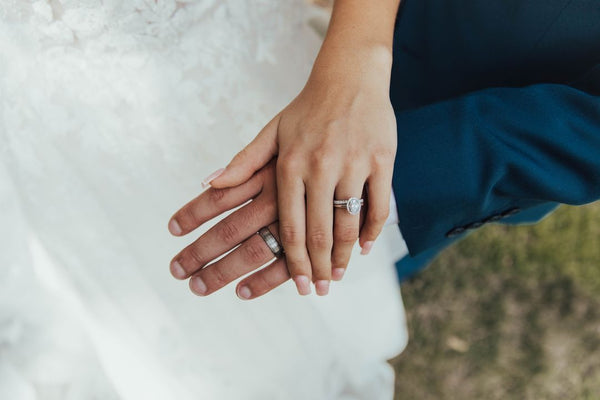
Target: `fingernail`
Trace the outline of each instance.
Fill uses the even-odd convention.
[[[369,254],[373,246],[374,242],[375,241],[366,241],[362,247],[362,248],[360,255],[365,255]]]
[[[327,295],[329,291],[329,287],[330,283],[329,280],[320,280],[315,283],[315,286],[317,295],[322,296]]]
[[[240,287],[239,288],[237,292],[238,297],[245,300],[249,299],[251,296],[251,290],[248,288],[249,287],[244,285]]]
[[[206,285],[203,281],[199,276],[196,276],[191,279],[190,283],[190,287],[193,292],[198,295],[205,295],[207,291],[207,289]]]
[[[225,170],[225,168],[221,168],[212,173],[208,176],[202,181],[202,187],[204,188],[208,187],[211,181],[215,179],[222,174]]]
[[[176,220],[175,219],[171,219],[169,223],[168,228],[171,234],[176,235],[180,235],[182,232],[182,230],[180,226]]]
[[[294,277],[294,281],[297,287],[298,293],[301,295],[307,295],[311,293],[310,282],[307,276],[301,275]]]
[[[173,276],[178,279],[183,279],[187,276],[186,272],[178,261],[173,261],[170,266],[170,270]]]
[[[332,272],[332,279],[336,281],[340,281],[343,277],[345,272],[345,268],[334,268]]]

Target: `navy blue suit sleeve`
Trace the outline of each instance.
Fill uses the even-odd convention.
[[[495,213],[514,207],[525,209],[542,209],[554,202],[580,205],[597,200],[600,196],[600,75],[597,68],[580,81],[571,85],[553,84],[539,84],[518,88],[490,88],[474,92],[452,99],[397,113],[398,147],[394,170],[393,187],[397,203],[401,231],[412,256],[448,241],[445,234],[454,227],[485,219]]]

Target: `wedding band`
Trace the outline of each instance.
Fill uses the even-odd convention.
[[[333,203],[334,208],[344,208],[352,215],[358,215],[365,200],[352,197],[348,198],[350,199],[344,200],[334,200]]]
[[[274,255],[275,257],[279,258],[283,255],[284,251],[282,247],[267,227],[263,227],[257,232],[265,242]]]

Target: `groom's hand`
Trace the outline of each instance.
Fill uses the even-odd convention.
[[[243,184],[230,188],[220,189],[210,188],[175,213],[169,224],[169,230],[177,236],[185,235],[215,217],[244,203],[249,202],[219,222],[173,258],[171,265],[171,273],[178,279],[190,278],[190,289],[198,295],[208,295],[246,274],[253,272],[273,259],[273,254],[256,231],[266,225],[278,241],[280,241],[277,220],[277,189],[275,171],[275,158]],[[290,279],[284,256],[269,263],[266,267],[255,272],[238,283],[236,292],[240,298],[247,299],[259,297]],[[235,247],[235,249],[217,261],[215,260]]]

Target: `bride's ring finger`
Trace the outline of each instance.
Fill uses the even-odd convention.
[[[335,199],[339,204],[335,205],[333,232],[333,245],[331,257],[332,269],[332,279],[337,281],[341,280],[345,272],[350,259],[353,247],[359,236],[359,223],[361,209],[365,204],[362,198],[365,176],[346,178],[339,182],[335,191]],[[340,201],[344,201],[342,205]]]
[[[236,248],[224,257],[200,270],[191,277],[189,283],[190,289],[196,294],[202,296],[208,295],[222,288],[231,282],[246,274],[255,270],[274,258],[275,255],[264,239],[258,233],[251,236],[243,242]],[[270,233],[276,231],[276,225],[272,224],[267,227]],[[279,243],[279,238],[272,237]]]

